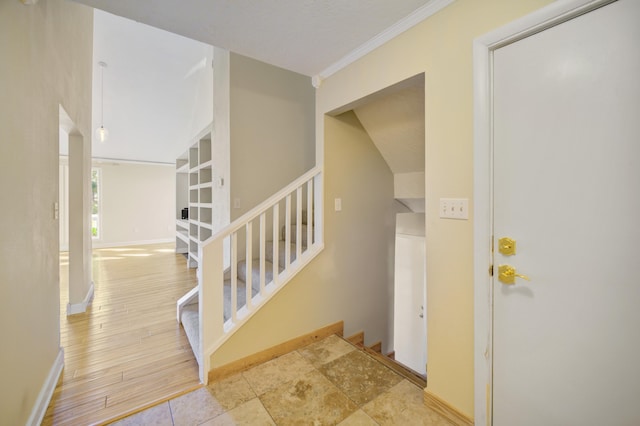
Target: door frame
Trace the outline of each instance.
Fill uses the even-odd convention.
[[[493,263],[493,151],[493,103],[492,90],[493,52],[499,48],[555,26],[610,3],[616,0],[559,0],[531,14],[519,19],[474,40],[473,46],[474,110],[474,322],[474,416],[476,424],[492,425],[492,403],[493,332],[493,279],[490,271]]]

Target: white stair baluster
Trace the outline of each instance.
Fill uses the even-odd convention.
[[[279,239],[280,241],[279,232],[279,201],[273,205],[273,238],[272,242],[273,246],[273,253],[272,257],[273,269],[273,281],[274,285],[279,285]]]
[[[296,260],[299,265],[302,251],[302,240],[301,236],[302,224],[302,186],[299,186],[296,191]]]
[[[253,276],[252,263],[252,240],[253,242],[252,233],[252,226],[253,222],[249,221],[246,225],[246,283],[245,292],[246,306],[247,310],[250,311],[252,307],[252,280]]]
[[[260,278],[260,295],[264,297],[265,285],[265,260],[266,238],[266,213],[262,213],[260,216],[260,236],[259,240],[260,254],[259,262]]]
[[[312,243],[313,214],[313,181],[311,178],[307,183],[307,209],[306,216],[307,229],[306,227],[307,233],[307,250],[310,250]]]
[[[285,201],[285,273],[289,274],[289,269],[291,261],[290,245],[291,243],[291,194],[287,194]]]
[[[237,322],[237,266],[238,262],[237,255],[237,232],[233,232],[231,236],[231,283],[230,287],[231,303],[231,314],[230,318],[234,324]]]

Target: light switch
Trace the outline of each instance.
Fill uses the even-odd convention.
[[[451,198],[440,198],[439,214],[440,218],[455,219],[464,220],[468,220],[468,199],[466,198],[457,199]]]
[[[240,200],[239,198],[235,198],[233,202],[233,208],[236,209],[240,209]]]
[[[334,209],[337,213],[338,212],[342,210],[342,207],[341,198],[335,198],[334,201]]]
[[[59,219],[59,204],[58,202],[54,202],[54,218],[55,220]]]

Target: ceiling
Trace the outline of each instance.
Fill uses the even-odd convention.
[[[244,0],[195,0],[187,2],[172,0],[150,0],[142,1],[120,0],[75,0],[80,3],[181,35],[308,76],[326,75],[328,69],[369,41],[385,41],[384,35],[396,35],[448,4],[453,0],[276,0],[266,1]]]
[[[104,143],[99,143],[95,134],[93,135],[92,154],[94,158],[147,161],[152,162],[172,163],[187,147],[192,138],[211,122],[213,115],[213,71],[211,65],[213,47],[209,45],[159,29],[97,10],[94,14],[93,78],[92,115],[94,131],[102,124],[102,101],[104,100],[104,126],[109,132],[109,139]],[[104,62],[108,65],[104,70],[104,97],[101,92],[101,69],[97,62]]]

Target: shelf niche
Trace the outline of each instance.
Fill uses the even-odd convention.
[[[213,189],[212,180],[213,176],[212,163],[212,128],[210,124],[195,138],[186,152],[176,159],[176,253],[184,253],[187,257],[187,267],[192,268],[197,268],[199,263],[198,255],[200,244],[212,235],[212,211]],[[188,219],[182,220],[182,208],[188,208]]]

